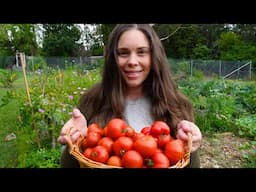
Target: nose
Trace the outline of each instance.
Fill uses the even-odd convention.
[[[129,56],[128,61],[128,65],[132,66],[133,65],[137,65],[138,63],[138,59],[136,53],[131,53]]]

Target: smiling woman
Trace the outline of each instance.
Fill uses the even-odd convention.
[[[83,94],[78,105],[78,109],[74,109],[73,116],[62,128],[58,141],[63,144],[67,144],[67,132],[71,129],[70,134],[71,142],[75,143],[81,135],[86,136],[87,132],[87,125],[97,122],[103,128],[112,118],[119,118],[124,120],[138,132],[145,127],[149,126],[155,121],[164,121],[171,128],[170,135],[174,138],[180,139],[185,143],[191,142],[189,138],[193,138],[191,151],[190,160],[188,167],[200,167],[199,157],[197,151],[200,146],[202,137],[200,130],[194,122],[194,116],[192,106],[190,102],[178,89],[174,81],[170,72],[169,64],[162,44],[159,38],[151,26],[147,24],[118,24],[110,34],[105,53],[105,61],[102,76],[102,81],[95,85],[89,90]],[[79,167],[79,164],[75,158],[70,155],[67,147],[62,156],[61,163],[61,167]]]
[[[117,53],[117,63],[123,77],[126,82],[127,88],[127,92],[128,98],[132,97],[132,99],[140,97],[142,93],[142,86],[150,71],[151,67],[151,63],[150,46],[148,41],[142,32],[134,29],[135,30],[130,30],[123,33],[119,40],[118,44]],[[130,91],[134,93],[134,89],[139,90],[135,92],[140,95],[129,94]]]

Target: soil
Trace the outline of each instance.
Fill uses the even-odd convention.
[[[224,132],[226,133],[220,133],[214,134],[210,136],[204,135],[203,137],[202,144],[199,150],[200,150],[200,154],[201,168],[244,168],[245,162],[245,158],[244,160],[243,155],[247,154],[249,150],[249,149],[245,147],[249,144],[249,140],[245,138],[240,138],[229,132]]]

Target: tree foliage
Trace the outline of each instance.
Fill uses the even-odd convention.
[[[16,51],[23,52],[28,55],[36,55],[38,50],[38,46],[36,40],[35,25],[33,24],[3,24],[1,25],[0,26],[0,54],[9,56],[11,55],[15,55]]]
[[[44,24],[43,26],[44,30],[43,47],[43,54],[46,56],[78,56],[77,53],[78,53],[80,48],[84,46],[80,43],[79,42],[81,36],[81,32],[78,27],[73,24]]]

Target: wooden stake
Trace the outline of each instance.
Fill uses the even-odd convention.
[[[30,96],[28,83],[26,74],[26,70],[25,68],[26,66],[25,57],[24,53],[20,53],[20,57],[22,69],[23,72],[25,85],[27,96],[28,101],[31,107],[32,107],[31,97]]]
[[[29,91],[29,89],[26,73],[26,68],[25,70],[26,64],[25,59],[25,55],[24,53],[20,53],[20,58],[22,69],[23,72],[25,85],[27,96],[28,101],[31,108],[32,116],[31,115],[33,127],[36,132],[36,141],[39,148],[41,148],[41,145],[39,135],[39,130],[36,125],[34,118],[34,112],[32,103]]]

